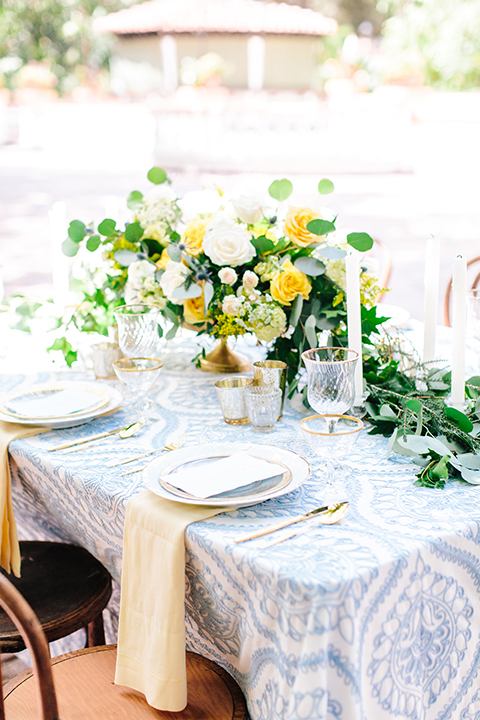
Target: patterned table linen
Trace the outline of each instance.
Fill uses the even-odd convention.
[[[217,661],[233,675],[244,690],[253,720],[384,720],[403,717],[415,720],[480,720],[480,497],[480,488],[455,484],[440,492],[412,486],[415,466],[402,456],[387,460],[385,438],[363,434],[348,459],[346,481],[351,505],[346,519],[339,526],[311,526],[303,535],[264,550],[265,538],[237,545],[232,540],[278,516],[296,515],[319,505],[322,498],[312,477],[299,489],[283,497],[189,526],[186,535],[186,622],[189,647]],[[225,424],[212,387],[217,377],[202,373],[171,356],[167,361],[157,398],[161,405],[159,420],[140,437],[108,441],[76,454],[46,453],[46,448],[65,439],[120,425],[126,417],[120,412],[80,428],[59,431],[11,443],[12,473],[17,520],[32,534],[77,541],[96,555],[120,579],[124,509],[127,499],[142,488],[140,474],[120,478],[118,468],[106,469],[105,461],[155,447],[186,430],[190,434],[189,443],[240,440],[273,444],[299,452],[315,466],[315,461],[299,433],[300,412],[287,403],[283,420],[271,436],[256,435],[250,426],[234,427]],[[9,376],[8,381],[13,388],[21,379]]]

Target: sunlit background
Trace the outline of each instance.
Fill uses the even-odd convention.
[[[305,0],[286,4],[256,0],[153,0],[139,5],[119,0],[54,1],[4,0],[0,7],[0,266],[6,301],[13,295],[24,295],[29,303],[53,297],[52,272],[69,271],[57,250],[67,222],[75,218],[97,222],[107,215],[128,220],[125,199],[132,189],[146,190],[146,172],[154,164],[167,168],[177,193],[217,185],[227,190],[245,179],[266,186],[275,178],[289,177],[298,193],[310,195],[324,176],[334,181],[335,193],[327,198],[329,207],[339,214],[338,227],[368,232],[387,246],[392,254],[391,291],[384,301],[406,308],[414,318],[423,319],[424,248],[430,234],[442,240],[441,290],[447,286],[453,257],[460,251],[470,258],[479,254],[480,220],[478,169],[480,162],[480,4],[479,0]]]

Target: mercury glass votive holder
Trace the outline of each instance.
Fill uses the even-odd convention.
[[[245,389],[249,386],[253,384],[253,378],[241,376],[231,377],[220,380],[215,383],[215,387],[225,421],[227,424],[240,425],[245,424],[249,422],[245,402]]]
[[[253,427],[256,432],[264,433],[273,432],[280,410],[282,396],[281,389],[270,385],[266,386],[259,386],[253,385],[246,388],[245,393],[245,401],[248,417]]]
[[[287,363],[276,360],[266,360],[253,363],[254,381],[254,385],[259,386],[271,386],[279,388],[282,394],[280,409],[280,413],[277,420],[281,420],[283,413],[283,408],[286,384],[286,377]]]

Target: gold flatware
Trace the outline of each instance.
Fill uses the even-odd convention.
[[[234,540],[235,543],[240,543],[263,536],[284,528],[285,527],[301,522],[322,513],[330,515],[338,511],[340,507],[347,506],[349,502],[345,501],[341,503],[319,507],[305,514],[296,516],[287,520],[281,522],[261,529],[250,534],[246,535]]]
[[[175,440],[169,443],[162,448],[157,451],[165,451],[169,452],[180,448],[184,443],[189,436],[185,433]],[[147,467],[148,463],[129,471],[120,474],[119,477],[122,477],[140,472],[146,467]]]
[[[330,509],[325,513],[313,518],[309,518],[314,522],[309,523],[307,527],[298,528],[289,533],[285,533],[281,536],[266,543],[261,547],[264,549],[283,542],[299,535],[306,533],[310,528],[319,524],[326,525],[332,525],[340,522],[347,512],[348,508],[348,503],[346,502],[335,506],[334,508]]]
[[[48,449],[48,452],[61,450],[94,441],[95,440],[102,439],[118,433],[123,438],[129,437],[136,433],[138,429],[142,426],[142,423],[137,422],[126,426],[119,427],[109,431],[101,433],[78,440],[67,442],[57,446]]]
[[[167,446],[163,448],[157,448],[141,454],[133,456],[123,460],[106,463],[106,467],[110,468],[127,464],[136,460],[139,460],[150,455],[155,453],[164,451],[165,450],[176,449],[182,445],[188,438],[190,436],[186,433],[184,433],[177,438],[177,439]],[[176,445],[172,448],[169,446],[175,444]]]

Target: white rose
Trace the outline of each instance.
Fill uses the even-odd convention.
[[[243,286],[247,289],[252,289],[256,287],[258,283],[259,279],[256,273],[247,270],[243,276]]]
[[[159,185],[156,185],[145,197],[145,199],[152,199],[156,201],[159,200],[169,203],[176,201],[176,195],[171,186],[167,183],[163,183]]]
[[[230,267],[224,267],[219,271],[218,275],[221,282],[229,285],[233,285],[237,279],[238,275],[234,269]]]
[[[160,280],[160,285],[164,294],[170,302],[181,305],[183,301],[173,297],[173,291],[178,287],[183,284],[188,273],[188,268],[182,263],[180,263],[170,260],[167,264],[165,271]]]
[[[242,307],[243,302],[243,298],[239,298],[234,295],[227,295],[224,299],[222,305],[222,310],[224,314],[237,315],[240,311]]]
[[[153,280],[156,272],[156,268],[153,264],[146,260],[140,260],[132,262],[128,269],[128,281],[132,288],[139,290],[146,284],[147,280]]]
[[[244,193],[232,199],[232,203],[240,220],[248,224],[254,224],[262,221],[268,209],[268,205],[262,198],[250,193]]]
[[[203,241],[203,249],[205,253],[215,264],[234,267],[244,264],[250,261],[255,257],[256,251],[250,240],[251,240],[250,234],[243,228],[223,218],[209,224],[205,233]]]
[[[144,302],[144,298],[140,290],[132,287],[128,282],[125,287],[125,294],[124,296],[126,305],[138,304],[138,303],[142,304]]]

